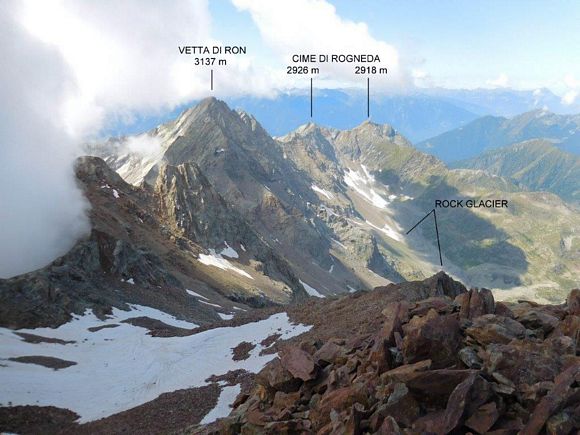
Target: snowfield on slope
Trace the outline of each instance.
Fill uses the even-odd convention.
[[[308,295],[320,298],[322,298],[326,297],[314,288],[301,280],[299,280],[300,283],[303,287],[307,293]]]
[[[369,173],[366,167],[362,166],[364,173],[362,174],[347,167],[347,172],[345,172],[344,179],[345,184],[358,193],[361,197],[374,206],[381,209],[385,209],[389,205],[389,201],[383,198],[380,194],[375,191],[373,187],[375,183],[374,177]]]
[[[196,298],[201,298],[207,301],[208,300],[209,300],[208,298],[200,294],[195,292],[192,290],[186,289],[185,292],[191,296],[198,297]]]
[[[220,253],[221,256],[226,256],[231,258],[235,258],[235,259],[239,258],[239,255],[225,240],[224,243],[226,247]]]
[[[402,239],[401,235],[386,223],[384,225],[382,228],[375,225],[371,222],[367,220],[366,223],[371,227],[383,233],[389,237],[402,243]]]
[[[231,406],[234,402],[237,396],[241,391],[241,387],[238,383],[238,385],[228,386],[223,387],[217,403],[215,407],[203,418],[200,424],[208,424],[220,418],[228,416],[231,411]]]
[[[66,408],[80,415],[79,423],[96,420],[130,409],[154,399],[163,393],[207,385],[206,379],[213,375],[222,375],[231,370],[242,369],[256,373],[276,355],[259,355],[265,347],[259,342],[274,334],[281,334],[282,340],[307,332],[312,327],[291,324],[286,313],[278,313],[264,320],[235,327],[220,327],[184,337],[151,337],[147,329],[120,322],[133,317],[148,316],[176,326],[194,328],[195,324],[178,320],[167,314],[149,307],[132,306],[132,311],[113,310],[113,315],[104,321],[99,319],[90,310],[56,329],[46,328],[12,330],[0,327],[0,406],[36,405]],[[71,366],[57,370],[43,366],[12,361],[8,358],[40,355],[76,362]],[[224,389],[216,407],[208,418],[217,418],[229,413],[229,404],[236,389]],[[26,343],[15,331],[75,342],[70,344],[50,343]],[[243,340],[256,345],[247,359],[234,362],[232,350]],[[88,329],[106,325],[110,326],[92,332]]]
[[[205,265],[217,267],[223,270],[231,270],[236,273],[240,275],[253,280],[254,278],[249,274],[240,268],[236,267],[221,255],[216,253],[214,249],[209,249],[210,254],[199,254],[198,261]],[[228,246],[224,251],[225,251],[230,247]]]
[[[314,185],[311,185],[312,190],[319,194],[323,195],[324,196],[328,199],[332,199],[333,197],[332,193],[329,192],[324,189],[321,188],[316,185],[312,184]]]

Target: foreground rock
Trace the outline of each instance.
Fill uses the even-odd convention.
[[[338,338],[327,340],[309,338],[289,344],[256,378],[256,385],[251,394],[239,397],[229,417],[210,427],[194,429],[194,433],[247,434],[302,433],[331,434],[445,434],[449,433],[494,434],[575,434],[580,427],[580,361],[578,343],[580,332],[579,291],[573,291],[565,304],[558,306],[542,306],[532,303],[496,304],[490,291],[467,290],[447,277],[440,275],[434,280],[438,285],[427,282],[415,286],[407,299],[386,297],[381,312],[382,322],[373,333],[359,334],[349,339]],[[328,322],[340,323],[340,319],[329,317]]]

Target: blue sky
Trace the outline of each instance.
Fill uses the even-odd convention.
[[[546,86],[559,93],[566,91],[565,76],[578,80],[580,76],[580,1],[433,1],[417,0],[395,1],[360,0],[332,0],[338,15],[343,19],[366,23],[372,36],[396,47],[402,57],[411,61],[415,67],[428,75],[427,85],[451,87],[491,87],[493,81],[512,87],[530,89]],[[264,63],[273,53],[260,37],[260,32],[247,11],[240,12],[229,0],[213,0],[209,3],[212,16],[212,33],[225,40],[244,40]]]
[[[508,87],[518,89],[534,89],[546,87],[561,96],[573,91],[575,99],[578,93],[580,76],[580,32],[575,30],[580,20],[580,2],[565,1],[555,2],[533,1],[437,1],[409,0],[403,1],[351,0],[329,0],[340,20],[365,23],[372,38],[396,47],[403,64],[425,76],[414,84],[423,87],[474,88]],[[317,41],[310,45],[292,44],[292,34],[280,42],[270,35],[254,14],[264,12],[266,1],[274,4],[273,0],[239,0],[209,0],[207,4],[211,36],[224,44],[246,45],[252,58],[252,64],[256,71],[271,69],[281,73],[282,80],[271,86],[289,81],[283,72],[285,63],[275,45],[282,45],[287,52],[317,50]],[[299,33],[309,31],[308,24],[301,19],[310,13],[310,5],[325,0],[294,0],[295,11],[279,10],[280,15],[289,14],[285,21]],[[131,131],[141,131],[152,122],[147,117],[135,119]],[[187,102],[155,119],[160,122],[171,118],[191,102]],[[345,37],[340,30],[328,28],[329,37]],[[267,18],[274,21],[280,18],[271,12]],[[301,87],[301,82],[297,81],[287,87]],[[222,71],[217,70],[216,81],[220,80]],[[319,25],[324,26],[333,21],[321,21]],[[256,73],[256,82],[261,80]],[[118,123],[113,123],[114,131]]]
[[[402,1],[348,0],[192,0],[152,1],[31,0],[10,3],[9,16],[31,47],[14,53],[19,60],[35,67],[25,72],[43,71],[43,76],[58,93],[41,98],[59,109],[58,123],[73,137],[91,137],[113,125],[133,125],[137,130],[150,118],[165,119],[183,107],[210,95],[224,99],[234,99],[240,96],[273,97],[280,91],[310,87],[310,76],[287,76],[285,67],[292,53],[359,53],[380,54],[382,63],[389,68],[389,75],[371,78],[375,94],[412,92],[431,87],[461,88],[498,87],[533,90],[546,87],[555,92],[568,107],[580,100],[580,33],[576,28],[580,20],[580,1],[444,1],[408,0]],[[182,56],[176,48],[181,45],[215,45],[247,45],[248,56],[229,58],[227,66],[215,67],[215,89],[209,89],[210,67],[195,67],[193,56]],[[366,87],[366,77],[354,75],[354,65],[326,65],[315,79],[315,88]],[[11,49],[20,43],[3,39],[0,48]],[[33,62],[28,60],[34,50],[48,54]],[[17,79],[29,80],[21,73]]]

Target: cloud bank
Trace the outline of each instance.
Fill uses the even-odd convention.
[[[504,88],[508,87],[509,83],[509,77],[504,73],[500,73],[498,77],[496,79],[492,80],[487,80],[485,84],[494,89],[500,88]]]
[[[562,103],[566,105],[572,105],[576,100],[580,94],[580,81],[575,79],[572,74],[567,74],[564,79],[564,83],[567,89],[565,93],[562,98]]]
[[[0,161],[2,165],[0,172],[0,277],[8,277],[44,266],[57,256],[65,253],[77,239],[89,229],[85,214],[86,202],[75,184],[72,165],[76,144],[71,136],[66,134],[58,112],[68,95],[74,87],[74,83],[63,60],[54,48],[39,43],[15,22],[16,3],[3,2],[0,17],[0,55],[3,65],[0,71]]]
[[[263,39],[288,65],[292,54],[308,54],[312,53],[333,54],[380,54],[382,66],[388,67],[388,77],[375,78],[373,82],[380,88],[400,90],[413,85],[411,71],[404,65],[396,48],[372,36],[366,24],[345,19],[338,15],[334,6],[324,0],[304,0],[282,1],[260,0],[232,0],[233,4],[241,11],[249,12]],[[321,64],[321,72],[330,76],[334,80],[349,84],[365,80],[353,74],[354,64]]]
[[[113,116],[129,122],[133,113],[155,113],[210,94],[210,68],[193,66],[191,57],[178,54],[178,45],[212,45],[221,43],[210,36],[211,18],[206,0],[174,0],[170,2],[158,0],[101,0],[97,1],[83,0],[27,1],[21,18],[28,30],[40,40],[55,46],[67,63],[77,83],[78,92],[66,102],[65,120],[70,132],[82,135],[95,131]],[[252,73],[249,60],[230,58],[227,68],[215,72],[220,78],[219,94],[228,95],[245,91],[258,94],[267,92],[267,82],[247,80]]]

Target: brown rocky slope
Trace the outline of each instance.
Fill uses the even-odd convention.
[[[525,301],[514,304],[495,303],[491,292],[485,289],[468,291],[460,284],[441,273],[425,281],[392,285],[366,293],[361,292],[339,299],[309,302],[289,309],[292,318],[315,325],[310,332],[281,347],[279,356],[258,373],[252,393],[238,396],[230,416],[210,426],[192,428],[188,433],[225,434],[315,433],[320,434],[445,434],[449,433],[498,434],[575,434],[580,428],[580,290],[573,290],[563,305],[541,305]]]

